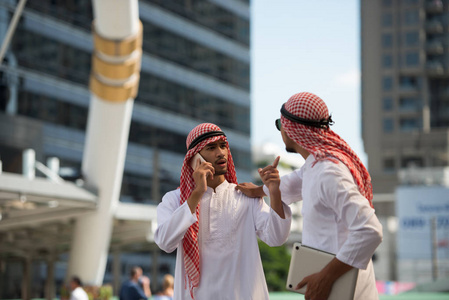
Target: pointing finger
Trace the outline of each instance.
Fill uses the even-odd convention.
[[[278,165],[280,158],[280,156],[277,156],[272,165],[273,168],[276,168]]]

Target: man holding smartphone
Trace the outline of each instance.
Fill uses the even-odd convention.
[[[186,141],[187,151],[181,171],[180,188],[167,193],[163,198],[157,209],[158,227],[155,234],[155,241],[162,250],[170,253],[178,248],[175,275],[174,300],[189,299],[210,299],[214,297],[221,299],[269,299],[259,251],[257,237],[271,246],[280,246],[287,240],[291,222],[291,213],[289,207],[281,202],[279,187],[280,180],[277,168],[278,157],[270,168],[271,172],[261,177],[268,188],[271,199],[271,208],[260,198],[250,198],[235,189],[237,182],[234,164],[225,133],[218,126],[208,123],[197,125],[189,134]],[[193,158],[198,152],[204,160]]]

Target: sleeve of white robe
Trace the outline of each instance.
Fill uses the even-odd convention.
[[[343,221],[349,232],[347,239],[336,255],[337,259],[347,264],[360,269],[366,269],[369,262],[374,252],[382,240],[382,226],[376,216],[367,199],[361,195],[349,170],[344,166],[338,166],[335,164],[322,175],[321,190],[323,193],[322,198],[326,201],[328,206],[333,208],[341,223]]]
[[[281,177],[280,189],[282,202],[288,205],[302,200],[302,173],[301,169],[299,169]],[[265,194],[269,196],[269,190],[264,184],[263,189]]]
[[[197,221],[196,214],[192,214],[186,201],[180,206],[179,189],[168,193],[163,197],[162,201],[157,208],[157,218],[158,226],[154,236],[155,243],[159,246],[159,248],[168,253],[172,252],[176,249],[183,238],[185,233],[189,227]]]
[[[268,206],[262,198],[258,198],[249,200],[249,201],[253,200],[253,208],[252,208],[254,220],[255,227],[258,237],[269,246],[280,246],[286,242],[289,235],[291,223],[291,211],[289,207],[283,203],[283,207],[284,211],[285,219],[282,219],[272,208]]]

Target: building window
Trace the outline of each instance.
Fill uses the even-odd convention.
[[[218,32],[223,35],[236,40],[245,45],[249,45],[250,43],[249,37],[250,25],[249,21],[226,9],[210,1],[199,1],[171,0],[167,1],[161,0],[145,0],[144,2],[154,3],[173,13],[198,23],[206,27]]]
[[[384,133],[392,133],[394,130],[394,123],[393,119],[389,118],[387,118],[383,120],[383,129]]]
[[[82,107],[61,101],[57,98],[25,91],[19,91],[18,114],[37,119],[47,122],[72,128],[81,130],[85,130],[87,119],[88,111],[86,107]]]
[[[383,55],[383,67],[387,68],[391,68],[393,65],[393,58],[391,54],[387,54]]]
[[[396,171],[395,170],[395,162],[394,158],[385,158],[383,162],[383,168],[384,172],[388,172],[388,173]]]
[[[230,103],[220,98],[164,79],[142,71],[141,76],[141,81],[146,83],[139,85],[139,93],[135,102],[146,104],[166,110],[185,115],[194,119],[206,119],[220,126],[231,128],[249,134],[250,130],[250,124],[248,117],[250,114],[250,108],[248,107]]]
[[[406,25],[415,25],[419,23],[419,14],[418,10],[407,10],[403,12],[403,24]]]
[[[407,52],[405,56],[405,65],[409,67],[412,66],[419,66],[419,53],[417,52]]]
[[[206,74],[241,88],[246,89],[250,88],[249,76],[250,72],[250,65],[197,43],[190,40],[184,37],[165,30],[149,22],[142,21],[144,28],[143,33],[143,51],[186,67],[191,68],[198,72]]]
[[[424,158],[418,157],[403,157],[401,161],[401,168],[416,167],[422,167],[424,166],[423,159]]]
[[[383,90],[386,91],[391,91],[393,87],[393,78],[391,76],[387,76],[383,78]]]
[[[390,97],[387,97],[383,98],[383,110],[386,111],[391,111],[393,108],[393,99]]]
[[[406,98],[401,98],[399,104],[399,108],[401,112],[405,112],[416,111],[419,107],[419,101],[417,98],[409,97],[404,97]]]
[[[419,44],[419,32],[415,31],[411,31],[413,32],[407,32],[405,35],[405,45],[408,46],[418,46]]]
[[[385,48],[391,48],[393,45],[393,38],[392,34],[388,33],[386,33],[382,35],[382,46]]]
[[[417,78],[412,76],[402,76],[400,79],[400,83],[399,83],[401,90],[412,91],[417,90],[419,86]]]
[[[88,84],[89,76],[91,65],[91,53],[86,52],[76,48],[72,47],[61,42],[29,31],[24,28],[23,24],[19,24],[14,38],[11,42],[11,48],[15,55],[20,66],[26,68],[53,75],[58,78],[67,80],[86,85]]]
[[[400,131],[403,132],[409,132],[414,131],[419,129],[419,121],[415,118],[402,118],[399,125],[400,127]]]
[[[384,13],[382,17],[382,23],[383,27],[392,27],[393,23],[393,17],[391,13]]]

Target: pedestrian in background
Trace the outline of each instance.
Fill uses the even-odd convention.
[[[71,291],[70,300],[89,300],[88,296],[84,289],[82,287],[82,282],[78,276],[74,276],[71,278],[70,285]]]
[[[119,298],[121,300],[138,300],[143,299],[145,300],[151,297],[150,280],[149,278],[143,275],[142,267],[134,266],[131,270],[129,280],[125,281],[122,286],[120,291]]]
[[[152,299],[153,300],[173,300],[174,288],[174,277],[170,274],[166,274],[163,278],[162,287],[162,291],[156,294]]]

